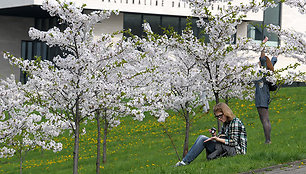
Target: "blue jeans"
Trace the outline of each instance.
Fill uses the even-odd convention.
[[[204,149],[205,147],[206,149],[206,155],[208,155],[213,152],[215,151],[215,146],[216,142],[214,141],[209,141],[204,143],[204,141],[210,138],[203,135],[199,135],[197,139],[193,145],[190,150],[183,159],[183,163],[184,162],[188,164],[192,162]]]

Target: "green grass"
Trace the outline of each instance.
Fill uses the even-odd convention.
[[[141,122],[135,121],[130,118],[124,118],[119,126],[115,128],[109,133],[107,157],[107,163],[101,165],[101,173],[113,174],[122,173],[153,173],[236,173],[248,171],[255,169],[306,158],[306,125],[306,113],[305,109],[306,87],[299,87],[297,88],[284,88],[274,97],[270,107],[270,118],[272,126],[272,144],[268,145],[264,145],[264,136],[261,124],[253,101],[246,101],[232,100],[229,104],[235,113],[244,123],[246,127],[248,135],[248,150],[247,155],[242,155],[233,157],[217,159],[212,161],[207,161],[204,152],[190,165],[177,168],[173,167],[177,160],[175,153],[168,138],[163,132],[162,128],[155,118],[147,118]],[[64,145],[63,151],[56,153],[49,151],[42,151],[38,149],[32,152],[28,152],[25,156],[23,174],[38,173],[61,174],[72,173],[72,163],[73,141],[72,136],[67,135],[58,138]],[[83,174],[91,173],[95,173],[96,147],[96,131],[94,122],[87,125],[87,134],[81,136],[80,148],[79,173]],[[213,126],[217,126],[211,112],[207,115],[198,113],[198,119],[192,123],[190,134],[190,148],[199,134],[209,135],[207,130]],[[184,121],[173,113],[168,119],[166,123],[179,151],[179,155],[182,154],[184,134]],[[0,173],[19,173],[19,163],[17,157],[6,159],[0,159]]]

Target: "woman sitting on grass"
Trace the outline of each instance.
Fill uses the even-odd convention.
[[[208,161],[219,157],[230,156],[234,156],[238,154],[246,154],[247,146],[247,136],[245,128],[242,122],[235,116],[230,108],[224,103],[218,103],[213,109],[215,117],[223,123],[222,130],[217,137],[215,133],[213,133],[211,138],[203,135],[199,136],[190,150],[183,159],[184,160],[177,162],[176,166],[188,165],[206,148],[206,154]]]

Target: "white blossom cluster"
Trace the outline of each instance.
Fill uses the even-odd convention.
[[[22,151],[22,152],[26,151],[31,150],[38,146],[44,149],[52,150],[55,152],[62,150],[62,144],[55,142],[52,138],[59,135],[58,129],[54,129],[54,125],[50,123],[50,120],[46,120],[44,113],[46,112],[44,108],[31,104],[31,99],[24,90],[25,86],[20,83],[16,83],[15,77],[13,75],[5,80],[1,80],[0,89],[0,145],[0,158],[4,158],[12,156],[16,153]],[[47,130],[49,126],[51,130]],[[51,127],[48,125],[52,125]]]
[[[200,45],[194,44],[192,31],[184,32],[182,36],[176,35],[178,37],[171,37],[166,35],[155,37],[147,23],[145,23],[144,27],[148,36],[147,40],[143,40],[142,50],[146,53],[146,56],[151,65],[148,67],[154,67],[153,73],[144,74],[146,81],[140,85],[144,91],[146,99],[150,104],[150,106],[155,106],[151,109],[152,111],[154,107],[160,115],[160,120],[163,121],[168,114],[166,112],[167,109],[173,109],[178,111],[182,110],[187,113],[188,112],[190,116],[194,116],[193,109],[199,106],[208,105],[207,100],[202,100],[206,97],[208,88],[207,81],[204,77],[203,72],[198,67],[196,61],[197,53],[193,53],[190,47],[193,47],[195,51],[199,51],[197,49]],[[209,106],[203,106],[204,112],[206,112],[209,108]]]
[[[198,57],[197,60],[201,70],[205,71],[207,75],[205,79],[210,80],[207,82],[211,85],[209,87],[216,100],[221,97],[225,99],[229,98],[252,99],[254,94],[252,85],[252,81],[258,78],[256,73],[256,65],[249,62],[250,57],[246,55],[248,50],[256,45],[247,38],[237,38],[235,44],[233,36],[236,32],[237,25],[241,24],[242,20],[248,12],[252,11],[255,12],[268,6],[261,1],[248,1],[238,4],[233,1],[229,1],[226,7],[213,12],[208,7],[213,3],[217,3],[217,1],[211,1],[201,0],[197,1],[190,1],[190,2],[194,9],[194,13],[198,18],[199,16],[198,25],[205,33],[209,34],[208,38],[209,42],[202,45],[199,51],[191,51],[195,53],[202,52]]]
[[[165,34],[161,36],[153,34],[149,25],[145,22],[144,29],[147,35],[147,39],[142,39],[140,48],[146,55],[147,62],[153,73],[147,73],[138,77],[143,80],[136,84],[139,86],[139,95],[144,97],[136,102],[146,104],[145,110],[155,111],[154,115],[159,115],[159,121],[163,121],[168,116],[167,109],[181,110],[190,112],[190,117],[194,114],[191,110],[208,102],[201,100],[201,94],[206,93],[208,100],[212,100],[216,92],[221,97],[227,96],[229,97],[250,98],[252,88],[247,89],[248,95],[244,92],[246,86],[250,86],[252,79],[252,75],[250,69],[254,66],[248,62],[246,57],[238,57],[234,52],[226,53],[226,56],[223,56],[228,48],[224,43],[224,47],[219,47],[223,41],[219,40],[205,44],[195,37],[191,28],[186,28],[181,35],[175,34],[171,36]],[[242,49],[233,45],[235,51]],[[239,44],[244,45],[242,40]]]
[[[293,8],[298,8],[298,10],[301,14],[305,14],[306,12],[306,1],[304,0],[285,0],[284,4],[285,3],[287,5],[288,5]]]
[[[304,64],[306,63],[306,33],[297,32],[292,30],[286,30],[282,29],[278,26],[272,25],[272,24],[267,27],[267,30],[276,34],[277,34],[282,41],[284,41],[284,43],[282,46],[275,50],[269,50],[275,54],[283,54],[294,57],[295,58],[300,62]]]

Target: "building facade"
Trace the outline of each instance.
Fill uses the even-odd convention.
[[[24,81],[25,77],[18,68],[10,66],[8,61],[3,58],[3,51],[9,52],[16,56],[20,56],[26,59],[31,59],[35,56],[40,56],[44,59],[51,59],[55,54],[60,54],[60,50],[55,48],[50,48],[44,43],[33,41],[28,37],[28,31],[31,26],[43,30],[47,30],[54,26],[58,26],[56,18],[48,16],[48,13],[40,8],[43,0],[2,0],[0,3],[0,20],[1,24],[0,31],[0,78],[4,78],[13,73],[19,80]],[[161,27],[165,27],[172,26],[176,31],[180,32],[185,26],[187,17],[192,15],[189,4],[181,0],[81,0],[74,0],[78,5],[86,4],[86,10],[110,9],[120,11],[119,15],[113,15],[108,19],[100,23],[95,26],[94,35],[97,36],[102,33],[109,33],[123,29],[131,28],[133,33],[142,36],[142,24],[144,20],[149,22],[154,32],[161,33]],[[258,24],[267,24],[271,23],[280,25],[284,28],[292,28],[297,31],[305,32],[306,26],[306,18],[295,10],[287,6],[279,5],[277,8],[269,9],[255,13],[249,13],[242,24],[237,27],[237,37],[250,37],[261,42],[263,35],[267,35],[266,32],[261,30]],[[285,66],[295,61],[294,59],[280,56],[279,61],[276,68]],[[269,45],[276,45],[280,44],[278,38],[272,35],[268,35],[270,39]],[[223,2],[209,7],[213,10],[224,7]],[[197,29],[194,17],[193,25],[195,35],[200,37],[199,29]],[[258,60],[258,56],[254,53],[254,60]],[[244,0],[235,0],[235,4]],[[306,70],[305,66],[299,68]],[[229,0],[223,0],[226,2]]]

